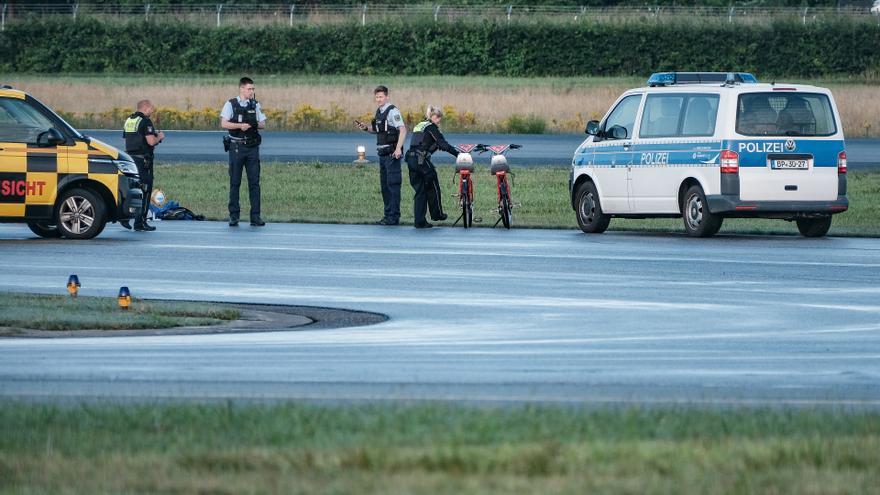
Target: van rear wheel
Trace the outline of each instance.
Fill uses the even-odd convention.
[[[32,232],[40,237],[47,238],[61,238],[61,233],[56,225],[48,221],[32,221],[27,223],[27,225]]]
[[[830,229],[832,218],[831,216],[823,216],[825,217],[813,218],[807,218],[797,219],[796,222],[799,232],[806,237],[822,237],[826,235]]]
[[[711,213],[708,208],[708,204],[704,192],[700,186],[691,186],[686,193],[681,208],[685,228],[688,235],[695,237],[709,237],[715,234],[719,231],[723,221],[723,217]]]
[[[579,185],[576,195],[576,213],[578,225],[584,233],[603,233],[608,227],[610,223],[611,217],[603,213],[602,210],[598,193],[594,183],[589,181]]]
[[[76,188],[67,191],[62,195],[56,205],[55,220],[61,235],[66,238],[73,239],[89,239],[95,237],[104,229],[106,222],[105,204],[99,195],[88,189]]]

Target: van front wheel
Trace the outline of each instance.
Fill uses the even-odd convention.
[[[586,233],[603,233],[608,227],[611,219],[610,215],[603,214],[598,193],[594,183],[588,181],[579,186],[576,195],[576,213],[578,224],[582,231]]]
[[[723,221],[723,217],[711,213],[708,208],[708,203],[701,186],[692,186],[687,190],[681,207],[684,224],[687,234],[693,237],[709,237],[715,234],[719,231]]]
[[[56,224],[62,236],[71,239],[89,239],[95,237],[104,229],[106,222],[105,204],[99,195],[88,189],[76,188],[67,191],[62,195],[57,204],[55,216]]]
[[[813,218],[807,218],[797,219],[796,222],[799,232],[806,237],[822,237],[826,235],[830,229],[832,218],[831,216],[823,216],[825,217]]]

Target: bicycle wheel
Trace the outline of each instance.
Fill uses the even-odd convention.
[[[509,194],[506,181],[502,181],[500,185],[500,192],[501,200],[499,206],[499,212],[503,224],[506,229],[510,229],[511,227],[512,214]]]
[[[464,179],[462,182],[462,219],[464,228],[469,228],[472,226],[473,218],[473,213],[471,193],[471,187],[469,179]]]

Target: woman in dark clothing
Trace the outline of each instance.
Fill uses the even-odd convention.
[[[410,147],[406,155],[406,161],[408,165],[410,182],[415,191],[414,200],[414,224],[416,228],[429,228],[433,226],[425,220],[426,210],[430,210],[431,219],[437,221],[445,220],[447,216],[442,210],[440,187],[435,168],[430,159],[431,155],[439,149],[457,157],[460,152],[446,141],[438,126],[442,116],[441,109],[430,105],[426,112],[426,120],[416,125],[413,131]]]

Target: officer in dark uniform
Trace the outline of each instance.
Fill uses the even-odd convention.
[[[228,208],[229,214],[229,226],[238,226],[240,213],[239,193],[243,169],[247,174],[250,207],[250,226],[264,226],[265,222],[261,218],[260,166],[259,147],[262,140],[258,130],[265,127],[266,118],[255,98],[255,88],[253,80],[247,77],[240,78],[239,97],[228,100],[221,111],[221,127],[230,133],[223,140],[229,154],[229,167],[230,187]]]
[[[141,231],[153,231],[157,229],[148,224],[146,220],[153,184],[153,175],[154,149],[165,137],[164,133],[156,129],[150,118],[155,113],[155,108],[149,100],[142,100],[137,103],[137,111],[129,116],[124,124],[123,135],[126,151],[133,159],[137,167],[144,196],[143,208],[139,214],[135,217],[134,230]],[[119,223],[127,229],[132,229],[128,220],[124,220]]]
[[[377,136],[377,151],[380,163],[380,183],[384,207],[384,217],[376,223],[382,225],[398,225],[400,214],[400,189],[402,180],[401,167],[402,148],[406,137],[406,128],[400,111],[388,101],[388,88],[384,86],[378,86],[374,91],[374,98],[378,108],[370,126],[360,122],[356,121],[358,127]]]
[[[439,221],[445,220],[447,216],[442,210],[441,192],[439,182],[435,168],[430,159],[432,154],[439,149],[458,157],[459,151],[448,143],[439,129],[438,125],[442,117],[441,109],[430,105],[426,112],[426,120],[415,126],[409,149],[406,156],[409,172],[410,182],[415,192],[414,199],[414,224],[416,228],[431,228],[432,224],[426,222],[426,209],[430,210],[432,220]]]

